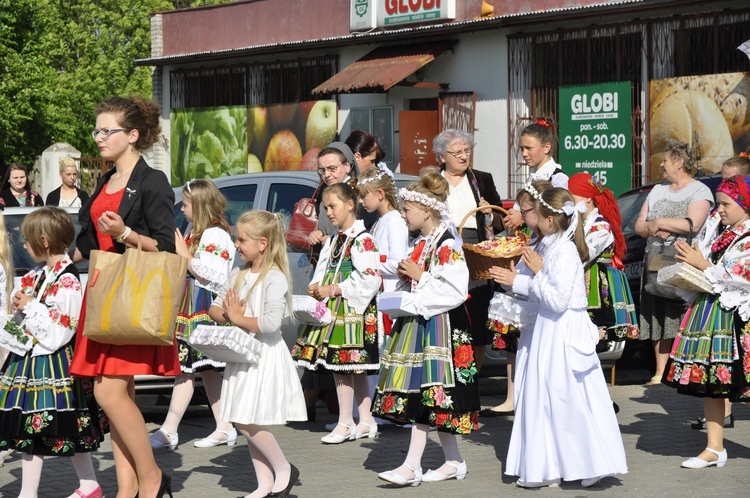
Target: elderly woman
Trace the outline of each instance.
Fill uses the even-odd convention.
[[[635,230],[641,237],[648,238],[647,252],[659,250],[659,246],[673,244],[678,240],[687,238],[687,234],[698,232],[705,222],[714,202],[712,193],[707,186],[691,177],[694,164],[694,158],[689,145],[681,142],[673,142],[667,145],[661,167],[669,184],[655,185],[644,203],[635,225]],[[656,359],[655,373],[649,384],[660,384],[668,359],[672,343],[678,332],[681,318],[685,311],[685,303],[681,300],[675,300],[655,295],[648,289],[646,276],[642,280],[640,312],[640,340],[652,340]],[[644,268],[644,272],[648,272],[648,268]]]
[[[501,201],[491,174],[473,169],[471,163],[474,142],[472,134],[457,130],[445,130],[433,139],[433,151],[439,164],[439,170],[449,184],[450,190],[448,198],[451,219],[458,227],[468,212],[482,206],[500,205]],[[472,344],[475,350],[477,369],[481,368],[487,345],[492,344],[493,334],[486,326],[489,302],[493,292],[488,281],[474,281],[469,284],[471,298],[467,303],[472,325]],[[503,229],[502,219],[488,207],[468,218],[463,228],[463,240],[467,243],[475,243],[486,240]]]
[[[45,203],[48,206],[71,207],[80,207],[88,201],[89,197],[87,193],[76,186],[79,172],[75,160],[71,157],[65,157],[60,159],[59,164],[59,172],[62,183],[61,186],[49,193]]]

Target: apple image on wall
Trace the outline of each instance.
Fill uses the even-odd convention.
[[[264,164],[264,171],[291,170],[296,170],[298,167],[302,158],[302,154],[301,147],[297,138],[293,132],[288,130],[282,130],[273,135],[269,143],[266,153]]]
[[[322,148],[332,142],[336,134],[337,128],[337,104],[333,101],[318,101],[313,106],[309,114],[305,130],[305,144],[306,150],[317,148]]]

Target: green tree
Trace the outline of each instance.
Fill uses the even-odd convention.
[[[152,12],[227,2],[221,0],[0,0],[0,164],[3,169],[14,160],[30,164],[46,148],[54,142],[68,142],[86,155],[96,155],[97,151],[89,132],[93,127],[95,106],[102,99],[112,95],[151,95],[151,70],[147,67],[136,67],[134,60],[150,56],[150,16]]]

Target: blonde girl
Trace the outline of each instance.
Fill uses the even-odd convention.
[[[624,449],[618,425],[595,348],[598,341],[598,332],[588,315],[582,263],[588,260],[588,250],[580,217],[586,206],[575,205],[569,191],[559,188],[550,188],[536,197],[535,212],[538,218],[538,229],[543,237],[537,248],[524,247],[522,261],[533,275],[528,282],[529,301],[538,304],[539,309],[533,329],[522,328],[516,360],[515,389],[515,414],[505,470],[505,474],[518,476],[517,485],[524,487],[537,487],[559,484],[561,480],[582,480],[582,487],[591,486],[604,477],[627,472]]]
[[[75,159],[69,156],[59,159],[59,172],[61,180],[61,186],[49,193],[45,201],[45,205],[51,206],[70,207],[81,207],[88,201],[89,197],[87,193],[76,186],[79,172]]]
[[[562,171],[561,167],[552,157],[556,139],[552,124],[548,119],[540,118],[534,123],[525,127],[522,131],[519,146],[522,158],[529,169],[529,174],[526,183],[538,180],[546,180],[551,182],[554,187],[567,188],[569,178]],[[503,221],[506,227],[513,229],[517,229],[524,223],[517,203]]]
[[[69,366],[73,351],[73,341],[80,314],[83,292],[77,270],[67,252],[75,237],[75,230],[69,215],[58,208],[44,207],[26,216],[21,226],[21,232],[26,241],[24,246],[33,260],[41,265],[25,274],[12,298],[12,307],[22,319],[20,324],[10,320],[0,331],[0,343],[12,350],[0,378],[0,451],[15,449],[22,454],[22,482],[19,498],[37,498],[44,456],[71,456],[80,484],[70,498],[102,498],[102,489],[97,482],[90,454],[97,449],[103,438],[98,415],[91,391],[91,380],[70,375]]]
[[[13,262],[12,251],[5,223],[4,216],[0,211],[0,309],[2,314],[11,313],[10,301],[9,297],[12,292],[15,272]],[[0,358],[0,367],[3,362]]]
[[[367,168],[360,176],[357,183],[357,189],[361,204],[368,213],[377,212],[380,217],[370,231],[377,244],[380,254],[384,291],[391,291],[395,289],[399,279],[397,272],[398,263],[403,259],[408,248],[408,230],[399,210],[399,206],[396,194],[393,174],[384,163],[380,163],[374,168]]]
[[[319,300],[326,300],[334,320],[328,325],[308,325],[301,331],[291,354],[298,365],[314,370],[320,367],[333,373],[339,404],[339,417],[337,425],[332,432],[320,440],[327,444],[337,444],[364,437],[373,437],[378,428],[370,411],[371,398],[367,376],[376,374],[379,368],[379,344],[375,298],[381,286],[380,255],[373,237],[365,231],[364,223],[356,218],[358,200],[353,181],[329,185],[323,193],[323,206],[330,221],[339,231],[327,240],[321,252],[320,259],[308,290],[309,295]],[[356,398],[360,419],[359,425],[355,425],[352,413]]]
[[[452,479],[463,480],[467,474],[467,464],[461,457],[455,434],[467,434],[478,428],[479,389],[469,319],[464,304],[468,292],[469,274],[455,227],[448,217],[446,201],[450,185],[439,173],[430,171],[423,174],[419,181],[398,192],[403,201],[402,213],[408,228],[419,232],[407,257],[399,263],[399,274],[404,282],[404,290],[411,292],[418,315],[396,319],[388,349],[383,355],[381,370],[373,404],[373,414],[400,424],[412,424],[410,445],[404,463],[395,469],[379,473],[379,479],[401,486],[416,486],[423,482],[434,482]],[[446,462],[437,469],[422,473],[421,463],[430,427],[436,427]]]
[[[235,250],[230,234],[230,228],[224,217],[227,206],[227,200],[212,181],[199,179],[187,182],[183,189],[182,211],[188,221],[192,223],[192,231],[184,237],[177,229],[175,238],[176,252],[188,260],[188,270],[181,308],[177,318],[177,334],[181,374],[176,378],[167,417],[159,430],[150,436],[152,447],[173,450],[177,447],[179,440],[177,428],[192,398],[195,387],[195,374],[200,373],[216,425],[214,432],[207,437],[195,442],[193,446],[201,448],[226,444],[231,446],[236,443],[237,433],[230,423],[222,420],[218,417],[220,395],[224,363],[213,360],[194,349],[186,342],[192,331],[200,324],[212,324],[208,312],[214,294],[223,288],[227,281],[234,262]]]
[[[233,325],[255,336],[262,344],[259,363],[255,364],[227,363],[221,393],[220,418],[233,423],[246,438],[259,487],[247,498],[258,498],[271,495],[286,497],[299,476],[299,470],[287,461],[274,436],[265,426],[307,420],[303,394],[295,367],[281,333],[281,322],[291,315],[291,280],[281,215],[262,211],[244,212],[237,221],[235,246],[241,260],[246,263],[243,269],[234,269],[230,278],[232,288],[220,292],[209,309],[210,316],[218,323]]]

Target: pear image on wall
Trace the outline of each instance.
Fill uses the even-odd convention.
[[[305,128],[305,151],[315,148],[322,148],[332,142],[335,137],[337,129],[337,106],[335,101],[319,101],[315,103],[310,111]]]

